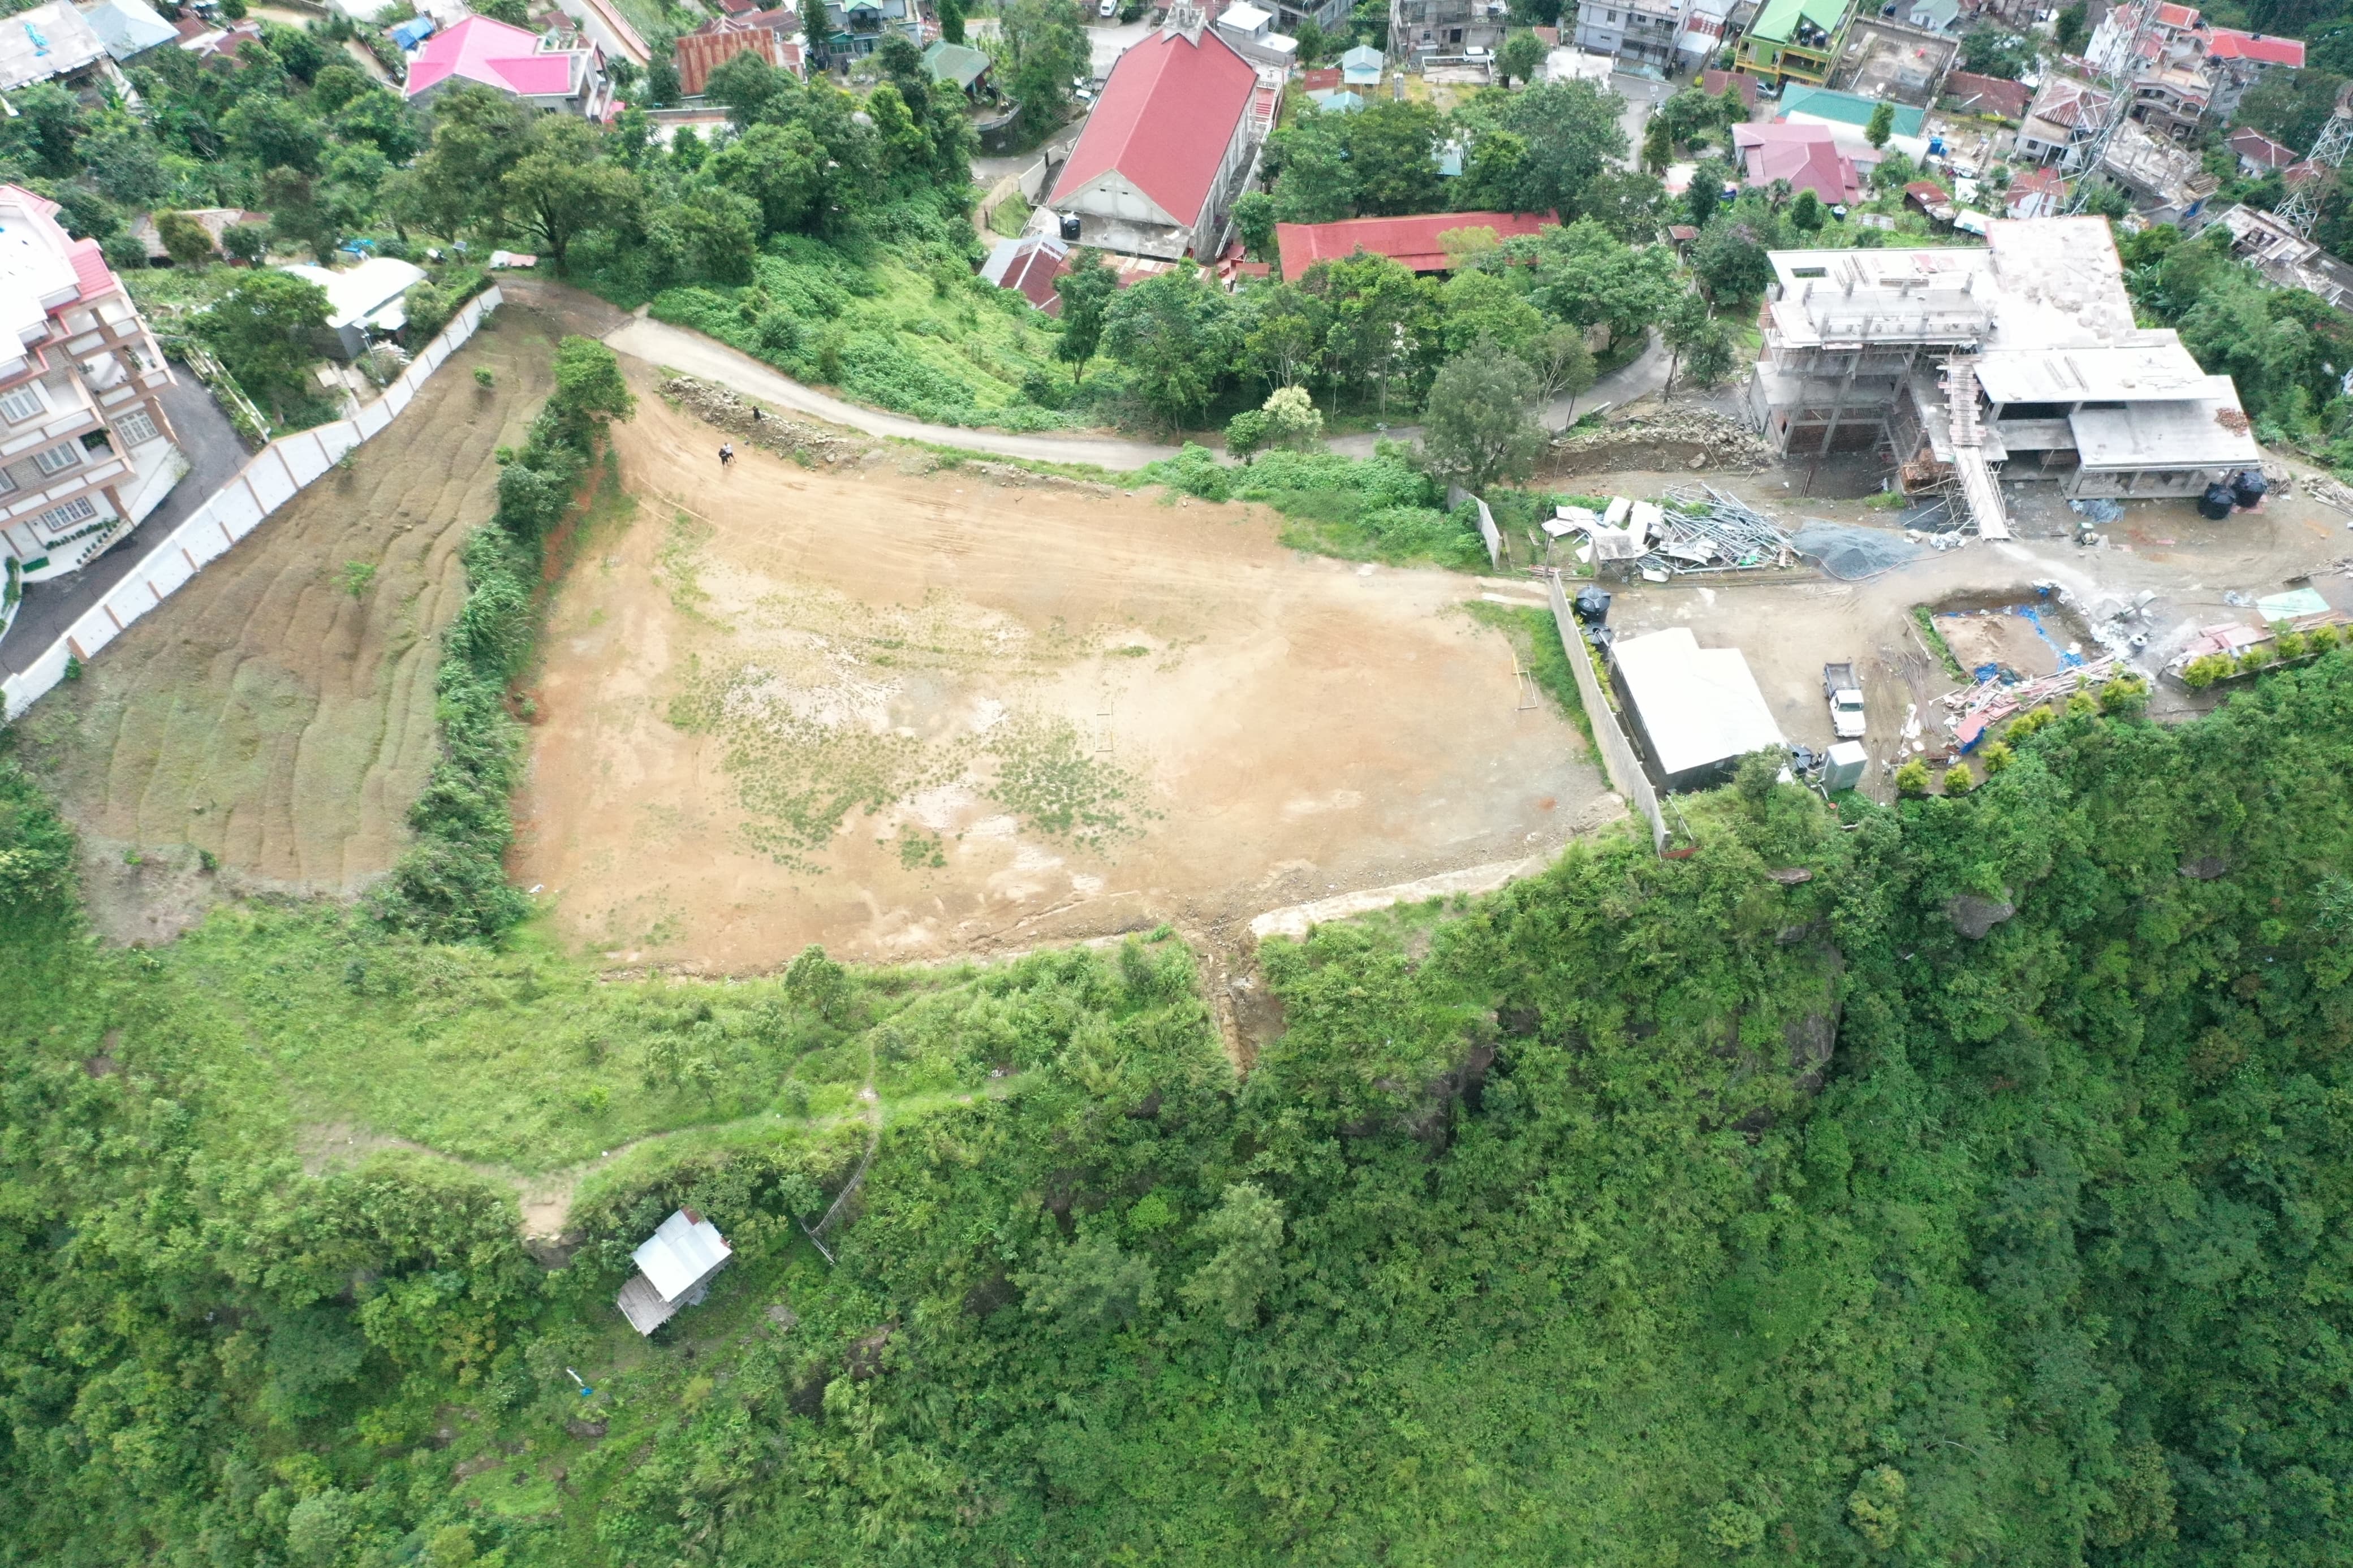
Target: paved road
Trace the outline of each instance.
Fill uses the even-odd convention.
[[[1115,471],[1127,471],[1177,454],[1175,447],[1104,437],[1028,435],[934,425],[849,403],[790,380],[761,362],[695,331],[645,318],[634,319],[605,335],[604,341],[617,353],[720,383],[772,405],[795,410],[872,435],[947,446],[1031,460],[1095,465]]]
[[[153,512],[98,559],[69,577],[26,584],[19,615],[0,641],[0,669],[18,674],[136,567],[177,525],[245,467],[250,458],[208,390],[183,367],[176,371],[176,384],[164,392],[160,399],[192,467]]]

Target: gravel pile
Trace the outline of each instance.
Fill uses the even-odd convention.
[[[1842,581],[1861,581],[1910,563],[1922,553],[1921,548],[1896,532],[1809,518],[1794,536],[1794,547],[1799,555],[1816,561],[1829,575]]]

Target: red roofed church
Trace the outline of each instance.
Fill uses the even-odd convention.
[[[1493,212],[1457,212],[1392,218],[1364,218],[1314,225],[1278,224],[1277,234],[1283,279],[1295,282],[1316,262],[1349,258],[1360,250],[1395,259],[1417,273],[1447,270],[1452,266],[1440,237],[1454,230],[1486,228],[1500,240],[1534,234],[1556,221],[1553,216]]]
[[[1081,219],[1080,243],[1116,253],[1174,260],[1188,254],[1202,261],[1215,258],[1222,247],[1232,203],[1243,186],[1271,117],[1273,87],[1262,93],[1258,69],[1206,26],[1199,8],[1183,2],[1172,7],[1165,26],[1120,55],[1089,121],[1045,205],[1055,212]],[[1262,95],[1270,100],[1262,114],[1253,110]]]

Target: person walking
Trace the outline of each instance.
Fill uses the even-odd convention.
[[[718,452],[723,469],[731,465],[733,456],[732,442],[723,443]]]

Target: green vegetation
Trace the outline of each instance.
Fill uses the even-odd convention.
[[[1187,444],[1176,458],[1149,465],[1134,477],[1213,501],[1239,500],[1268,503],[1286,519],[1282,541],[1292,547],[1356,560],[1376,560],[1396,564],[1430,563],[1468,570],[1487,564],[1473,510],[1468,502],[1450,515],[1435,481],[1411,461],[1407,449],[1384,441],[1371,459],[1354,459],[1328,452],[1277,450],[1261,455],[1246,468],[1221,467],[1206,448]]]
[[[441,942],[493,935],[522,918],[529,901],[504,881],[502,858],[513,835],[507,803],[521,765],[517,722],[506,710],[507,688],[530,656],[546,537],[569,508],[607,419],[628,417],[635,405],[611,351],[592,340],[571,336],[556,350],[554,390],[532,426],[527,445],[501,468],[495,520],[470,534],[463,552],[468,596],[445,635],[437,689],[442,753],[408,817],[417,838],[375,900],[385,921]]]
[[[1971,679],[1969,672],[1963,668],[1936,625],[1932,609],[1926,605],[1914,605],[1909,614],[1922,638],[1926,649],[1940,662],[1947,676],[1956,681],[1966,682]]]
[[[153,952],[90,942],[73,903],[71,840],[13,768],[0,763],[0,1158],[6,1545],[21,1560],[473,1563],[1438,1561],[1606,1561],[2169,1564],[2339,1562],[2347,1526],[2327,1501],[2353,1448],[2335,1346],[2353,1326],[2337,1279],[2353,1187],[2344,1045],[2353,1035],[2353,657],[2336,649],[2181,729],[2070,704],[1969,793],[1831,811],[1759,762],[1690,808],[1697,852],[1670,862],[1630,836],[1573,847],[1556,870],[1479,900],[1414,906],[1262,949],[1286,1026],[1235,1077],[1183,948],[1166,933],[988,968],[859,973],[805,952],[779,980],[605,982],[523,928],[504,947],[442,946],[332,909],[232,909]],[[714,1218],[737,1250],[706,1302],[640,1342],[609,1304],[637,1240],[681,1202]],[[567,1243],[536,1257],[520,1243],[515,1192],[562,1176]],[[821,1256],[805,1240],[873,1141],[873,1160]],[[398,1134],[442,1153],[367,1148],[366,1133]]]
[[[1587,712],[1567,653],[1560,644],[1556,620],[1549,610],[1501,605],[1482,600],[1467,601],[1462,608],[1476,621],[1503,631],[1535,683],[1585,737],[1588,748],[1595,744],[1590,718]]]

